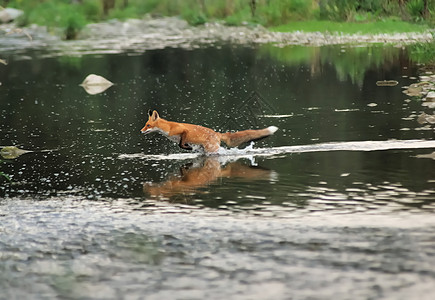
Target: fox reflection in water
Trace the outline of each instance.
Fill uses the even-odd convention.
[[[218,158],[208,157],[197,162],[188,164],[180,168],[180,176],[173,175],[166,181],[158,184],[154,183],[144,183],[143,188],[144,192],[154,198],[169,199],[178,196],[187,196],[197,192],[200,189],[214,183],[221,178],[235,178],[251,180],[275,178],[276,172],[256,166],[250,166],[238,161],[225,164],[220,162]]]

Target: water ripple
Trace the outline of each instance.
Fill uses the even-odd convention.
[[[350,293],[354,299],[390,297],[396,299],[425,299],[426,292],[434,292],[435,275],[432,266],[435,262],[433,231],[435,227],[434,219],[428,214],[402,214],[390,215],[358,213],[351,215],[338,215],[324,212],[322,216],[308,215],[289,219],[226,215],[213,209],[189,210],[176,204],[155,203],[166,207],[167,211],[136,210],[139,202],[133,199],[107,202],[82,200],[77,197],[61,200],[36,201],[20,199],[2,200],[0,204],[3,212],[0,236],[0,283],[3,295],[9,298],[48,298],[60,297],[93,299],[144,296],[148,299],[166,298],[215,299],[229,298],[236,299],[262,299],[295,297],[302,299],[330,298],[346,299]]]

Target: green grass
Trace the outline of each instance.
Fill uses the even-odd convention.
[[[350,34],[354,34],[358,33],[363,34],[368,34],[408,32],[422,32],[429,29],[428,25],[417,24],[394,20],[376,21],[366,23],[362,23],[326,21],[318,21],[315,20],[311,21],[297,21],[282,25],[268,28],[271,30],[278,32],[291,32],[295,31],[314,32],[340,32]]]
[[[46,26],[56,34],[61,33],[65,39],[72,39],[76,38],[81,29],[91,22],[98,22],[116,18],[122,20],[130,18],[141,18],[146,14],[166,16],[180,16],[192,25],[199,25],[218,20],[222,20],[228,25],[260,24],[273,30],[286,32],[299,30],[309,32],[317,31],[324,32],[362,33],[368,34],[402,32],[421,32],[429,28],[429,24],[435,24],[434,0],[429,0],[427,15],[423,14],[423,0],[408,0],[400,3],[392,0],[256,0],[254,5],[247,0],[113,0],[0,0],[0,5],[14,7],[24,11],[24,15],[19,18],[18,26],[25,26],[33,23]],[[404,21],[413,21],[417,23],[409,23]]]

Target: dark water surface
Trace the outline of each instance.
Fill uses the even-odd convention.
[[[140,54],[89,55],[81,57],[54,57],[41,50],[21,54],[3,53],[9,65],[0,65],[0,146],[13,146],[30,151],[13,158],[5,156],[0,168],[11,180],[1,177],[0,196],[0,299],[46,299],[55,297],[77,299],[399,299],[431,299],[435,293],[435,163],[431,154],[435,148],[433,125],[417,123],[417,117],[423,112],[432,113],[418,101],[402,94],[402,87],[414,82],[419,70],[410,60],[405,49],[390,47],[279,47],[263,46],[256,48],[225,45],[192,50],[174,49],[151,50]],[[172,120],[199,124],[221,131],[276,126],[280,129],[274,136],[242,149],[221,150],[220,155],[208,156],[184,151],[162,136],[144,136],[139,133],[146,120],[148,109],[157,109],[162,117]],[[99,95],[89,95],[79,84],[92,72],[113,81],[114,86]],[[397,80],[399,85],[384,87],[375,85],[378,80]]]

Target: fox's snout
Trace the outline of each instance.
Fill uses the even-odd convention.
[[[148,133],[152,131],[153,127],[149,124],[148,123],[141,129],[141,133],[147,134]]]

